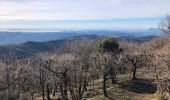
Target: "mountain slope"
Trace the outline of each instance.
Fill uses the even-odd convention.
[[[109,37],[107,36],[118,37],[136,37],[153,36],[157,36],[161,35],[161,34],[160,30],[151,28],[153,29],[145,30],[124,30],[120,31],[112,30],[88,30],[76,31],[72,31],[54,32],[0,32],[0,45],[15,44],[20,44],[29,41],[42,42],[54,40],[68,39],[75,36],[86,35],[92,35],[94,34],[100,36],[104,36]]]
[[[23,43],[24,44],[14,45],[10,45],[0,46],[0,54],[1,56],[14,55],[20,57],[34,56],[35,55],[41,53],[48,52],[52,52],[63,46],[66,42],[73,42],[77,40],[85,39],[90,40],[94,40],[94,41],[99,39],[106,38],[105,36],[91,35],[76,35],[78,36],[73,36],[67,39],[60,40],[56,40],[44,42],[35,42],[31,41]],[[155,36],[141,37],[130,37],[132,36],[128,37],[124,36],[125,37],[119,37],[118,40],[120,41],[124,41],[140,43],[147,41],[149,41],[156,37]]]

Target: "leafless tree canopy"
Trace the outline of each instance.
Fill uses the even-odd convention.
[[[165,33],[170,34],[170,15],[166,15],[168,16],[160,22],[159,28]]]
[[[113,38],[109,38],[97,41],[87,40],[84,39],[63,45],[58,51],[49,53],[44,53],[40,54],[35,57],[20,59],[13,57],[2,57],[0,60],[0,100],[56,100],[81,100],[87,98],[91,98],[96,96],[100,94],[104,95],[105,97],[109,97],[116,94],[116,92],[111,91],[118,87],[124,87],[128,83],[131,85],[141,84],[139,85],[144,86],[148,84],[140,83],[141,78],[145,78],[148,79],[149,84],[154,85],[159,95],[160,99],[169,99],[170,87],[170,36],[166,36],[162,37],[156,38],[154,40],[140,44],[137,44],[125,42],[120,42]],[[144,70],[146,73],[142,74]],[[129,86],[128,89],[133,87]]]

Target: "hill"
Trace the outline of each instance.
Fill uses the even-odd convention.
[[[155,29],[151,28],[153,29],[143,30],[87,30],[75,31],[71,31],[53,32],[0,32],[0,45],[19,44],[24,43],[28,41],[43,42],[47,41],[56,40],[68,39],[75,36],[86,35],[92,35],[94,34],[99,36],[114,37],[141,37],[156,36],[160,36],[162,34],[159,29]]]
[[[66,42],[73,42],[77,40],[85,39],[90,40],[97,40],[103,38],[105,38],[105,36],[100,36],[93,34],[95,35],[81,35],[73,36],[67,39],[55,40],[43,42],[29,41],[21,44],[15,45],[8,45],[0,46],[0,55],[3,56],[10,55],[14,55],[20,57],[35,56],[37,54],[47,52],[52,52],[58,49],[63,46]],[[149,41],[155,38],[157,36],[151,36],[139,37],[135,37],[123,36],[118,38],[119,41],[125,41],[137,43],[142,43],[148,41]]]

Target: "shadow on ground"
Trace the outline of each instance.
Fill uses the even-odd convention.
[[[154,80],[150,79],[151,80],[143,79],[137,79],[133,81],[125,81],[120,83],[120,88],[125,89],[129,91],[134,92],[141,94],[154,94],[156,91],[156,85],[154,84],[153,83]]]

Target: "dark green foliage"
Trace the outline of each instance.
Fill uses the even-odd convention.
[[[105,39],[98,44],[96,49],[97,49],[98,52],[103,53],[107,53],[105,52],[112,53],[118,53],[123,50],[119,49],[119,45],[117,39],[113,38],[107,38],[109,39]]]

